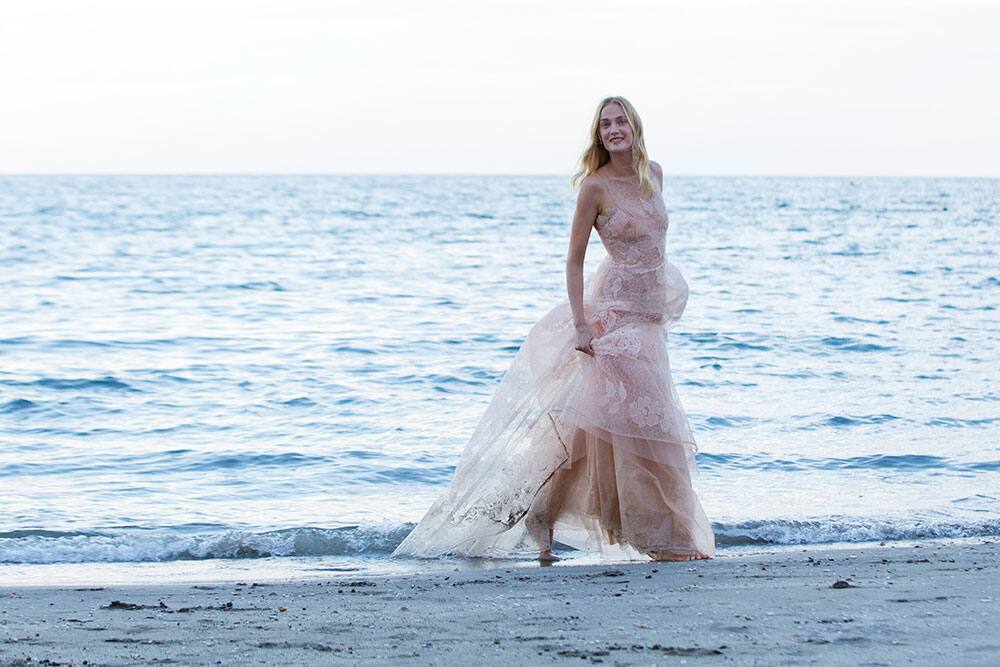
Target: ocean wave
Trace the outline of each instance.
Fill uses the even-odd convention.
[[[415,524],[387,521],[362,523],[334,528],[303,527],[261,532],[234,529],[198,534],[168,530],[58,531],[37,529],[0,533],[0,564],[43,564],[99,562],[158,562],[221,559],[252,559],[281,557],[388,556],[413,528]],[[778,519],[714,524],[717,546],[721,548],[752,545],[796,545],[1000,536],[1000,519],[977,522],[927,521],[916,519],[874,519],[837,517],[807,520]]]
[[[383,522],[330,528],[303,527],[263,532],[232,530],[195,535],[166,530],[77,531],[67,532],[37,530],[0,533],[0,564],[36,564],[102,562],[159,562],[189,560],[266,558],[271,557],[389,554],[412,528],[412,524]]]
[[[789,472],[815,470],[878,470],[882,471],[895,470],[906,471],[945,470],[957,472],[991,471],[1000,469],[1000,460],[960,461],[946,457],[920,454],[878,454],[848,457],[777,457],[768,451],[752,454],[724,453],[698,453],[698,465],[702,470],[725,469],[741,469]]]
[[[1000,519],[972,522],[950,521],[928,521],[915,518],[907,519],[874,519],[837,517],[806,520],[779,519],[775,520],[745,521],[731,524],[719,523],[713,525],[718,547],[755,544],[766,545],[786,545],[913,540],[1000,536]]]

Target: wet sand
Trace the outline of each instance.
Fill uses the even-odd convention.
[[[659,664],[1000,665],[1000,544],[985,539],[972,542],[828,549],[815,548],[748,555],[721,554],[710,562],[498,568],[425,574],[260,582],[152,585],[0,588],[0,665],[257,664],[561,664],[655,665]]]

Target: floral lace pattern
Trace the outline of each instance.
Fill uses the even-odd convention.
[[[662,405],[657,401],[647,395],[641,395],[629,404],[628,411],[630,417],[638,426],[658,426],[661,422]]]
[[[642,338],[634,327],[613,327],[596,341],[602,354],[639,359],[642,355]]]
[[[602,396],[598,400],[599,405],[606,407],[609,414],[617,414],[626,398],[627,394],[624,384],[620,382],[615,382],[608,377],[605,381],[604,391]]]

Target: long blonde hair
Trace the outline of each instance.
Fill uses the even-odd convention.
[[[647,193],[655,192],[649,166],[649,160],[645,146],[642,122],[632,104],[622,96],[609,96],[601,100],[597,107],[591,126],[589,144],[580,157],[580,168],[571,179],[571,185],[575,188],[585,178],[610,161],[610,154],[600,140],[600,120],[602,111],[609,104],[616,103],[621,106],[633,133],[632,160],[634,168],[640,179],[640,188]]]

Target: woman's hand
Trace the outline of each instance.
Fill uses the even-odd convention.
[[[591,343],[595,337],[591,326],[589,323],[585,323],[576,327],[577,335],[577,341],[575,349],[593,357],[594,353]]]

